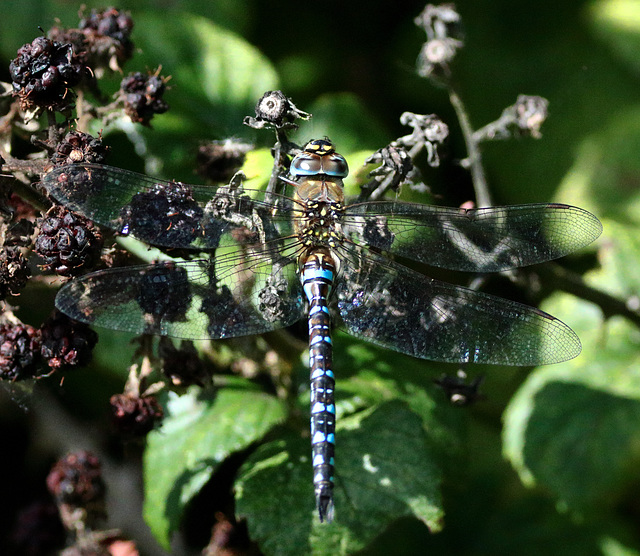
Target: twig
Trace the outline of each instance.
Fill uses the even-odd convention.
[[[602,310],[605,320],[619,314],[640,328],[640,309],[636,309],[632,300],[624,301],[602,291],[587,285],[579,274],[570,271],[557,264],[550,263],[544,265],[540,265],[536,270],[544,282],[552,286],[554,290],[560,290],[596,304]]]
[[[466,160],[472,177],[473,185],[476,196],[476,202],[478,207],[492,206],[491,196],[488,188],[482,161],[481,152],[478,144],[474,138],[474,132],[464,105],[461,99],[449,81],[448,88],[449,98],[458,118],[465,141],[467,149],[468,156]]]

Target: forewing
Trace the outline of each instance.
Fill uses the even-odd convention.
[[[571,329],[559,320],[537,309],[501,298],[434,280],[398,264],[358,248],[340,251],[341,266],[345,279],[338,281],[336,288],[339,312],[347,332],[371,342],[418,358],[457,363],[473,362],[522,366],[555,363],[576,357],[581,349],[579,339]]]
[[[98,223],[107,226],[124,235],[129,234],[149,244],[166,247],[194,249],[211,249],[231,244],[264,242],[291,234],[291,200],[286,197],[227,186],[217,187],[199,186],[161,180],[113,167],[93,164],[75,164],[56,168],[43,177],[42,185],[56,201]]]
[[[183,262],[163,262],[152,265],[110,269],[95,272],[69,282],[60,290],[56,298],[56,306],[71,318],[90,324],[139,334],[144,333],[191,339],[224,338],[257,334],[293,324],[303,316],[304,304],[301,285],[296,275],[297,265],[295,247],[276,242],[270,249],[263,247],[262,251],[230,252],[213,259],[205,258]]]
[[[594,215],[580,208],[561,204],[535,204],[473,209],[462,209],[388,201],[376,201],[353,205],[347,208],[344,219],[345,231],[352,240],[431,265],[454,270],[480,272],[494,272],[538,263],[561,257],[593,242],[601,233],[602,225]]]

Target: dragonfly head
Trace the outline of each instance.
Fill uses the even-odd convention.
[[[312,177],[324,175],[342,179],[348,175],[348,165],[345,158],[341,154],[336,153],[333,144],[327,139],[312,140],[308,142],[302,152],[295,156],[291,163],[290,170],[290,174],[295,177]]]

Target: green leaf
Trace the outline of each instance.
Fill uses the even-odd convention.
[[[337,332],[333,360],[337,375],[336,394],[336,404],[339,415],[353,413],[357,410],[392,400],[402,400],[422,419],[424,431],[444,464],[451,466],[463,451],[462,440],[464,434],[465,415],[451,407],[442,391],[435,386],[433,380],[445,371],[451,371],[452,366],[421,360],[407,356],[357,340],[343,332]]]
[[[161,428],[150,433],[144,456],[145,497],[144,517],[155,536],[164,547],[168,548],[172,534],[178,527],[186,506],[193,497],[210,478],[220,463],[232,453],[243,449],[262,437],[272,428],[285,419],[285,406],[274,397],[249,389],[247,383],[237,388],[225,388],[212,395],[196,395],[193,391],[183,396],[172,395],[166,407],[166,415]]]
[[[614,53],[631,66],[636,72],[640,71],[640,4],[634,0],[600,0],[592,4],[589,11],[590,21],[594,31],[611,49]]]
[[[401,402],[389,402],[338,420],[336,456],[335,521],[330,524],[321,524],[317,518],[313,492],[309,439],[291,434],[281,440],[261,446],[241,468],[237,483],[237,513],[248,520],[250,536],[259,542],[262,550],[268,554],[348,554],[365,547],[391,523],[404,516],[412,516],[422,521],[434,532],[442,528],[443,513],[440,489],[440,470],[435,461],[434,452],[427,442],[420,418]]]
[[[561,365],[538,369],[531,374],[511,401],[505,415],[504,450],[524,482],[529,485],[543,485],[551,491],[562,507],[581,512],[602,511],[602,505],[611,506],[622,496],[626,486],[638,479],[636,470],[640,457],[640,375],[636,372],[640,350],[640,334],[636,327],[620,317],[612,318],[605,323],[599,310],[586,302],[558,294],[542,307],[556,316],[572,315],[570,323],[583,342],[583,351],[580,357]],[[617,295],[637,291],[638,275],[631,270],[640,266],[640,247],[637,227],[624,226],[612,221],[605,221],[603,243],[609,247],[601,253],[601,268],[587,275],[587,282]]]

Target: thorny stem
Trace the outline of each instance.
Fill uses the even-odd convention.
[[[468,155],[466,161],[470,170],[474,189],[476,196],[476,203],[478,207],[484,207],[491,206],[492,202],[483,167],[481,153],[478,142],[474,138],[474,132],[464,105],[460,97],[455,90],[452,84],[449,81],[448,88],[450,101],[456,113],[464,137]]]

